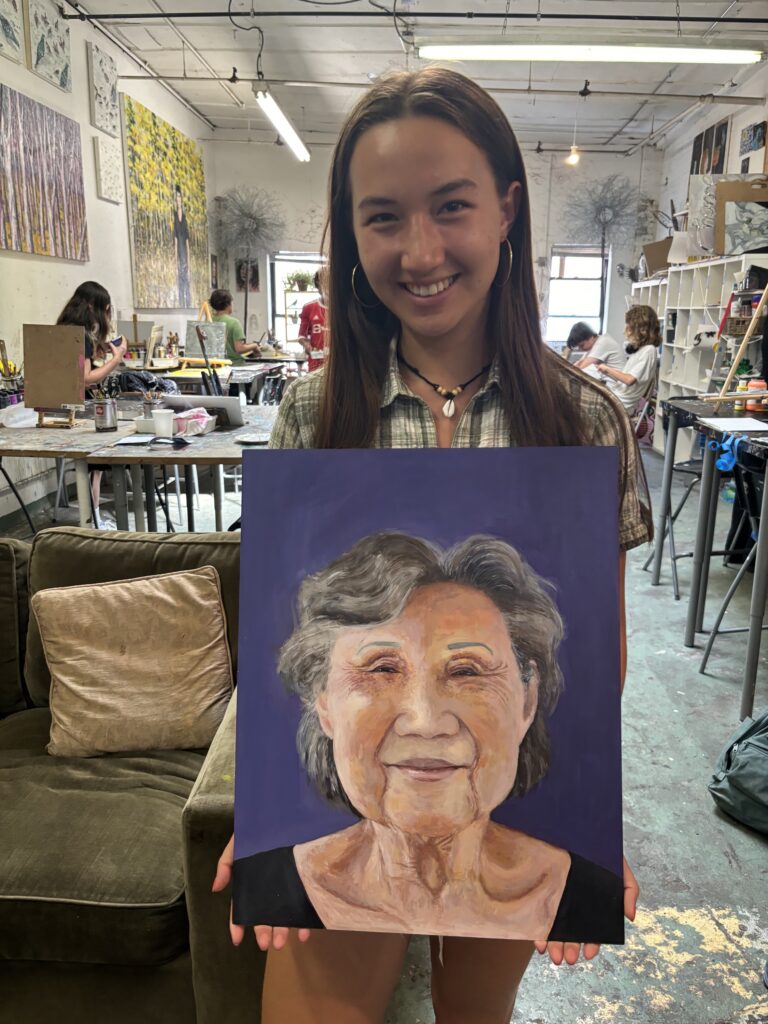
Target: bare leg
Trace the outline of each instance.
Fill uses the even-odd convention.
[[[408,945],[408,937],[400,935],[341,932],[315,930],[307,943],[299,943],[295,931],[291,930],[288,943],[283,949],[268,953],[262,1005],[262,1024],[381,1024],[390,999],[399,979]]]
[[[533,942],[489,939],[444,938],[442,964],[439,958],[439,939],[432,937],[430,941],[432,960],[432,997],[438,1024],[508,1024],[511,1018],[519,985],[534,950]]]
[[[99,513],[100,492],[102,477],[102,470],[94,470],[91,474],[91,489],[93,497],[93,503],[96,514],[98,517]]]

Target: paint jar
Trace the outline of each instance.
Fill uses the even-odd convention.
[[[734,412],[745,412],[745,397],[736,397],[734,404]],[[747,383],[743,381],[738,384],[736,390],[738,392],[746,394],[747,390]]]
[[[94,402],[94,418],[95,428],[97,432],[117,431],[117,420],[116,401],[113,399],[104,399]]]
[[[747,397],[746,404],[746,412],[757,412],[761,411],[762,405],[762,396],[758,397]],[[766,383],[762,380],[751,380],[748,385],[747,390],[748,394],[755,391],[762,392],[766,391]]]

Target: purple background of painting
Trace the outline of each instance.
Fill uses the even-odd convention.
[[[556,601],[567,627],[559,658],[566,689],[550,722],[553,756],[548,777],[523,799],[510,800],[494,811],[493,819],[579,854],[621,875],[621,795],[619,673],[617,449],[576,447],[539,449],[304,451],[245,452],[242,531],[235,816],[237,858],[306,841],[347,827],[358,819],[325,803],[309,785],[296,755],[295,738],[300,709],[297,697],[286,694],[275,668],[276,652],[292,630],[295,595],[305,573],[322,568],[364,536],[380,530],[401,530],[446,546],[475,533],[491,533],[516,546],[536,571],[557,585]]]

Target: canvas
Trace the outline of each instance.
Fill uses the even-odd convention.
[[[725,255],[733,255],[749,252],[768,252],[768,202],[728,201],[724,205]]]
[[[208,296],[209,262],[207,212],[204,169],[201,150],[197,144],[131,97],[123,96],[124,137],[135,307],[143,309],[198,308]]]
[[[196,330],[197,326],[204,330],[206,354],[209,358],[226,358],[226,324],[222,322],[216,323],[208,321],[188,321],[186,329],[184,355],[202,359],[202,352]]]
[[[22,64],[25,62],[25,38],[22,0],[0,0],[0,55]]]
[[[78,123],[0,83],[0,209],[6,211],[0,223],[0,248],[85,262],[89,257],[80,132]]]
[[[619,684],[617,451],[606,448],[457,450],[265,451],[244,454],[241,587],[235,815],[234,920],[240,923],[424,934],[608,942],[623,942]]]
[[[66,92],[72,92],[72,71],[69,24],[60,17],[57,4],[50,0],[25,0],[27,9],[27,42],[29,66],[37,75]]]
[[[90,41],[86,43],[88,63],[90,88],[89,93],[91,123],[95,127],[114,137],[119,136],[118,76],[116,63],[112,57]]]
[[[97,136],[93,138],[96,173],[96,180],[97,194],[101,199],[117,204],[122,203],[124,198],[124,183],[121,147],[117,141]]]

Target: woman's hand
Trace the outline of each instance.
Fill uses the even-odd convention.
[[[113,357],[119,361],[122,361],[127,349],[127,342],[124,336],[120,336],[117,340],[117,344],[114,342],[108,342],[110,348],[112,352]]]
[[[609,371],[610,368],[604,363],[598,363],[597,367],[597,371],[602,374],[610,377],[611,375]]]
[[[569,965],[574,965],[578,960],[582,947],[580,943],[536,941],[535,946],[540,954],[548,953],[553,964],[558,965],[562,964],[564,960]],[[623,895],[623,907],[625,917],[630,921],[635,921],[637,901],[639,894],[639,885],[625,857],[623,863],[623,876],[624,880]],[[585,960],[589,961],[597,955],[601,945],[586,943],[583,946],[583,955]]]
[[[289,929],[282,927],[275,927],[264,925],[258,925],[253,928],[257,944],[261,950],[266,951],[271,947],[278,950],[284,947],[288,939]],[[234,834],[227,844],[218,861],[216,874],[212,887],[212,892],[219,892],[225,889],[231,882],[234,856]],[[242,942],[246,932],[244,926],[235,924],[232,919],[232,908],[230,903],[230,921],[229,926],[232,945],[239,946]],[[310,929],[298,929],[298,939],[303,942],[308,940],[310,936]]]

